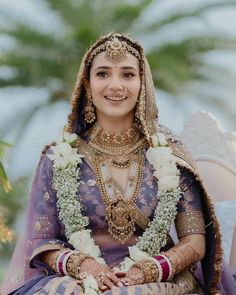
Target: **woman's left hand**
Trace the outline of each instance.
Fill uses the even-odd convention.
[[[126,274],[121,280],[124,285],[128,286],[132,285],[136,285],[145,283],[145,279],[142,270],[138,267],[134,266],[129,269],[129,270]],[[119,273],[116,275],[119,276]]]

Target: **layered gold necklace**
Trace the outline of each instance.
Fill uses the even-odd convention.
[[[140,188],[142,177],[144,155],[143,151],[146,144],[146,141],[144,137],[139,131],[137,127],[133,126],[127,130],[119,133],[110,133],[101,128],[99,125],[95,125],[91,131],[91,137],[88,144],[93,152],[93,162],[102,199],[105,205],[106,211],[106,220],[108,224],[108,230],[112,237],[123,243],[131,237],[135,229],[135,204]],[[121,189],[111,176],[110,166],[122,169],[129,168],[129,174],[125,191]]]

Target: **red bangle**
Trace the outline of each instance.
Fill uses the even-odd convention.
[[[63,267],[63,263],[64,259],[69,252],[73,252],[70,250],[66,250],[60,254],[57,259],[56,263],[56,267],[57,271],[59,274],[65,276],[63,275],[67,275],[64,272]]]
[[[172,274],[171,273],[171,266],[170,262],[166,256],[162,255],[158,254],[160,255],[154,256],[154,257],[160,265],[162,269],[162,281],[166,281],[169,280]]]

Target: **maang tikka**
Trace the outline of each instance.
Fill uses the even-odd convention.
[[[95,112],[95,108],[94,108],[91,95],[89,91],[88,90],[86,94],[87,96],[87,104],[85,108],[85,121],[88,123],[93,123],[95,121],[96,117]]]

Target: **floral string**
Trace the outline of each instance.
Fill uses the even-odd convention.
[[[64,131],[60,139],[52,149],[52,154],[47,155],[53,162],[53,183],[54,187],[57,192],[57,206],[59,213],[59,219],[64,223],[66,236],[75,249],[90,255],[100,263],[106,263],[101,256],[100,250],[91,235],[91,230],[86,229],[89,223],[88,217],[83,214],[82,206],[78,198],[78,193],[80,182],[80,169],[79,165],[82,161],[83,155],[78,154],[76,145],[77,139],[77,135],[68,133]],[[155,210],[153,220],[140,238],[135,246],[129,247],[129,254],[120,265],[119,270],[127,271],[136,261],[140,261],[151,257],[158,254],[160,250],[166,243],[168,234],[177,212],[176,207],[180,196],[179,181],[179,173],[172,151],[167,142],[163,134],[159,133],[156,135],[152,136],[152,147],[149,148],[146,155],[149,162],[154,168],[154,175],[158,180],[158,190],[157,194],[158,204]],[[93,294],[98,294],[98,287],[90,275],[84,283],[84,287]]]

